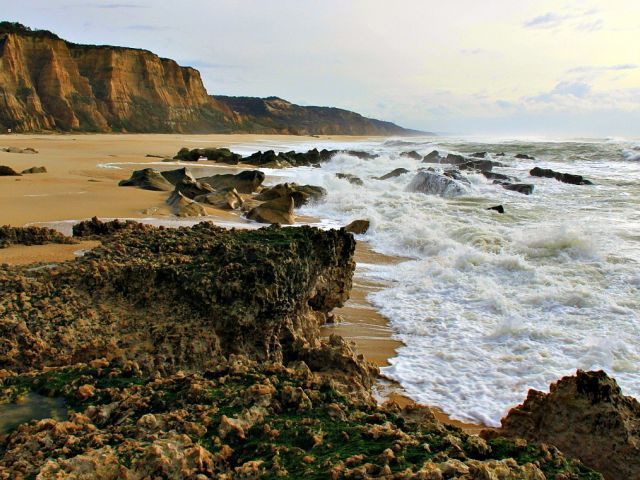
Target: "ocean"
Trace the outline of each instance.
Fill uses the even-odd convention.
[[[358,265],[358,276],[388,285],[368,299],[388,319],[397,339],[405,343],[382,373],[400,383],[412,400],[439,407],[455,419],[495,426],[510,408],[522,402],[530,388],[547,391],[550,383],[579,369],[603,369],[616,379],[627,395],[640,396],[640,143],[618,139],[550,141],[540,139],[523,141],[411,137],[352,143],[318,142],[295,146],[298,151],[316,147],[357,149],[380,155],[370,161],[341,153],[320,168],[297,168],[267,172],[280,180],[324,186],[329,192],[325,202],[303,208],[299,213],[320,218],[325,226],[340,226],[356,219],[370,219],[371,229],[357,239],[368,242],[377,252],[409,258],[398,265]],[[507,190],[478,174],[463,172],[470,184],[462,196],[443,196],[406,191],[419,168],[451,168],[447,165],[425,164],[399,154],[414,150],[423,156],[434,150],[467,155],[477,152],[488,152],[487,158],[505,164],[492,169],[536,186],[532,196]],[[531,177],[528,172],[535,166],[586,176],[594,185],[569,185],[550,178]],[[373,179],[401,166],[411,172],[388,180]],[[334,175],[340,172],[354,174],[364,181],[360,187]],[[290,150],[291,146],[266,143],[263,149]],[[503,204],[505,214],[486,209]],[[517,153],[533,156],[534,160],[514,158]],[[255,151],[254,145],[239,153]]]

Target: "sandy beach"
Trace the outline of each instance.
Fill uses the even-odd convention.
[[[256,150],[268,149],[269,142],[285,142],[295,149],[295,145],[316,140],[308,137],[252,135],[62,135],[0,135],[0,147],[35,148],[38,154],[24,154],[0,152],[0,165],[8,165],[18,172],[34,166],[45,166],[48,173],[24,175],[19,177],[0,177],[0,202],[4,207],[0,219],[2,225],[23,226],[31,223],[86,219],[95,216],[102,218],[170,218],[170,212],[165,203],[167,192],[156,192],[133,188],[118,187],[118,181],[128,178],[133,170],[143,168],[147,165],[161,170],[178,168],[174,163],[162,163],[162,157],[171,158],[182,147],[228,147],[254,145]],[[345,306],[335,312],[341,319],[341,323],[323,328],[323,335],[337,334],[355,343],[357,350],[377,366],[385,366],[401,343],[393,338],[387,319],[381,316],[367,300],[367,294],[384,286],[359,279],[356,274],[350,299]],[[94,242],[82,242],[75,245],[15,246],[0,250],[0,263],[17,264],[56,262],[73,259],[77,251],[94,247]],[[355,261],[367,263],[395,263],[403,260],[373,252],[365,242],[358,242]],[[208,212],[214,221],[245,222],[237,213],[210,208]],[[384,387],[386,396],[400,403],[410,403],[397,384],[390,383]],[[474,432],[483,427],[455,422],[439,411],[440,419]],[[210,165],[219,173],[233,172],[253,167]],[[120,168],[104,168],[105,164],[122,163],[133,165],[116,165]],[[361,140],[363,137],[340,137],[340,140]],[[333,137],[321,137],[329,141]]]

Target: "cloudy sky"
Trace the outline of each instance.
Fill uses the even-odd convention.
[[[279,96],[299,104],[337,106],[418,129],[461,134],[627,136],[640,137],[640,0],[448,0],[183,0],[176,2],[141,0],[85,1],[79,0],[2,0],[2,18],[49,30],[77,43],[110,44],[144,48],[200,70],[209,93],[230,95]]]

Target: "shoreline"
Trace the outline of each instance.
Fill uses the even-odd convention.
[[[244,134],[222,135],[132,134],[89,134],[60,136],[53,134],[42,135],[12,134],[0,137],[1,146],[32,147],[41,152],[35,155],[0,153],[0,165],[9,165],[18,171],[35,166],[45,166],[49,173],[0,178],[0,201],[13,206],[2,214],[0,223],[21,226],[33,223],[78,220],[97,216],[101,218],[156,218],[160,220],[174,219],[164,202],[166,193],[117,186],[117,181],[129,177],[132,169],[99,168],[99,164],[124,162],[139,165],[157,162],[161,159],[146,157],[147,154],[173,156],[183,145],[204,140],[213,146],[253,145],[256,150],[265,149],[264,143],[271,141],[288,141],[293,149],[296,143],[302,143],[335,140],[335,136],[317,138],[275,135],[248,135]],[[385,286],[359,279],[356,272],[350,298],[346,305],[333,313],[344,318],[343,323],[322,327],[323,336],[335,333],[356,344],[356,350],[378,366],[385,366],[402,343],[395,339],[388,320],[379,314],[366,298],[369,293]],[[0,263],[58,262],[74,258],[76,251],[93,247],[90,242],[73,245],[15,246],[0,250]],[[404,259],[375,253],[366,242],[357,242],[355,263],[398,263]],[[437,408],[431,407],[441,422],[460,427],[470,434],[489,427],[456,421]],[[208,212],[212,221],[246,223],[237,213],[210,208]],[[401,386],[392,382],[385,396],[401,405],[415,403],[403,394]],[[205,162],[194,162],[191,168],[215,168],[221,173],[244,170],[253,166],[222,166]],[[365,140],[370,137],[339,137],[340,141]],[[206,221],[207,217],[193,218],[194,221]],[[167,163],[167,169],[176,168],[172,163]],[[156,144],[149,144],[151,136]],[[21,198],[21,204],[15,201],[17,197]],[[104,136],[112,140],[105,143]],[[314,219],[302,218],[306,222]]]

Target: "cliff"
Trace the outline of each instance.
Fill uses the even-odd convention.
[[[146,50],[109,46],[80,45],[63,40],[51,32],[31,29],[16,23],[0,22],[0,131],[11,129],[17,132],[52,130],[88,132],[213,133],[241,132],[270,133],[316,133],[378,135],[410,133],[392,124],[368,119],[344,110],[289,105],[285,110],[276,108],[273,100],[268,100],[272,113],[259,112],[253,107],[254,99],[215,98],[207,93],[199,72],[193,68],[180,66],[173,60],[162,58]]]
[[[241,127],[249,131],[264,133],[302,135],[406,135],[424,133],[405,129],[393,123],[367,118],[357,113],[333,107],[305,106],[297,105],[277,97],[260,98],[244,97],[214,96],[215,99],[227,105],[238,117]]]

